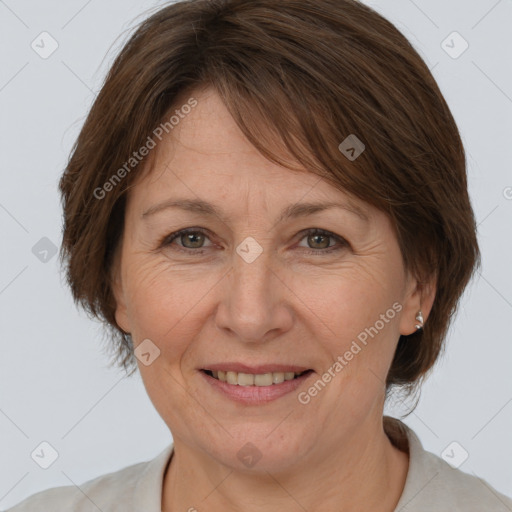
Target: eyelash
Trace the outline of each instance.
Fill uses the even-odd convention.
[[[302,241],[305,237],[313,235],[320,235],[335,239],[340,243],[340,247],[335,247],[335,246],[324,249],[309,249],[305,254],[312,255],[322,255],[331,254],[349,246],[348,242],[345,239],[326,230],[316,228],[312,228],[304,231],[302,236],[299,241]],[[208,233],[203,228],[186,228],[166,236],[160,243],[160,247],[170,246],[174,240],[183,235],[200,233],[208,237]],[[176,250],[190,254],[192,253],[199,256],[203,254],[206,249],[201,248],[193,249],[177,246]]]

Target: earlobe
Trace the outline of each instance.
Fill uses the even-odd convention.
[[[402,314],[400,322],[400,334],[406,336],[412,334],[422,328],[428,322],[428,318],[434,302],[436,291],[436,276],[432,276],[428,280],[421,282],[416,279],[411,280],[410,290],[404,302]]]

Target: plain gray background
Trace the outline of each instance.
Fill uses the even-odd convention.
[[[66,1],[0,0],[0,170],[1,174],[0,205],[1,249],[0,258],[0,336],[2,347],[0,363],[0,509],[8,508],[34,492],[55,486],[78,484],[100,475],[155,456],[171,441],[170,432],[151,404],[138,374],[128,380],[121,371],[109,367],[100,326],[77,310],[59,272],[57,256],[52,256],[51,247],[61,244],[61,214],[57,183],[72,145],[115,54],[146,10],[165,3],[136,0],[72,0]],[[512,4],[510,0],[453,1],[400,0],[366,2],[394,23],[409,39],[433,71],[460,128],[467,151],[470,191],[477,219],[483,262],[482,270],[462,298],[460,309],[450,332],[447,353],[423,389],[418,408],[404,421],[414,428],[426,448],[439,455],[455,440],[457,457],[465,450],[470,455],[459,469],[479,475],[498,490],[512,497],[512,349],[510,320],[512,316],[512,273],[510,269],[512,250],[512,78],[510,55],[512,48]],[[44,440],[57,449],[58,459],[47,469],[40,468],[30,455]],[[49,58],[42,58],[30,45],[45,37],[44,51],[51,49],[52,40],[40,33],[47,31],[59,46]],[[406,407],[397,403],[391,411],[397,414]]]

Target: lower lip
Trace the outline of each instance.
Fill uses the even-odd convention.
[[[273,384],[269,386],[248,386],[232,385],[214,378],[202,371],[199,371],[208,384],[218,391],[234,401],[248,405],[258,405],[266,403],[279,398],[294,391],[306,380],[314,373],[310,370],[302,375],[291,380],[285,381],[279,384]]]

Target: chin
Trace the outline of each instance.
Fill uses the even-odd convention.
[[[270,418],[263,424],[260,420],[257,424],[249,422],[226,428],[232,437],[224,431],[213,436],[208,436],[211,441],[202,448],[209,456],[235,471],[258,473],[276,473],[286,470],[302,459],[308,442],[306,432],[294,429],[293,434],[288,427],[278,428],[283,421],[283,416]],[[219,434],[222,438],[218,439]]]

